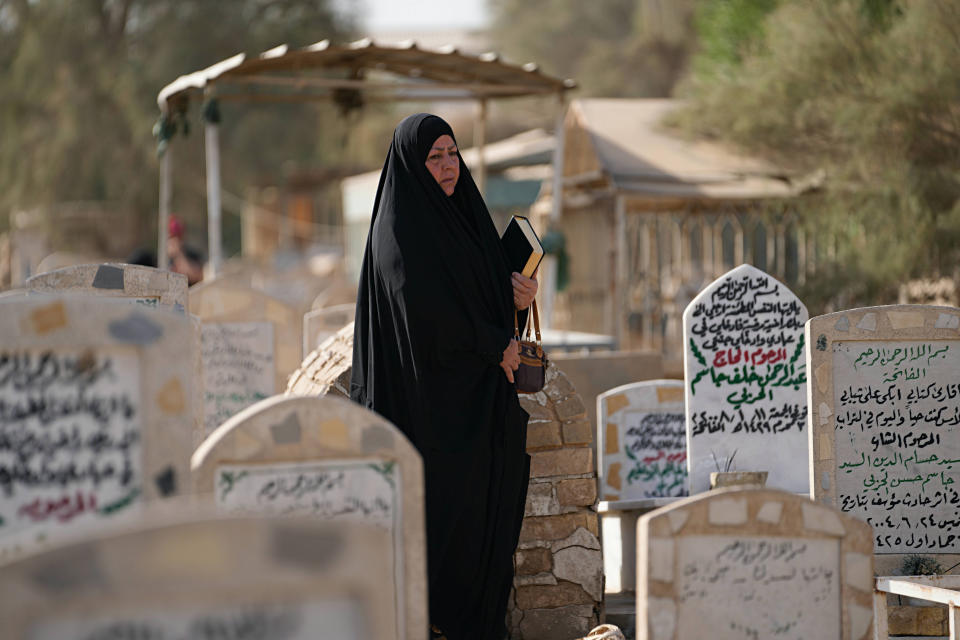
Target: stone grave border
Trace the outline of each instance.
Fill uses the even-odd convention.
[[[123,300],[106,299],[74,294],[65,294],[54,297],[22,297],[0,300],[0,336],[6,336],[4,348],[13,350],[106,349],[131,346],[137,350],[140,373],[142,424],[142,484],[144,500],[177,495],[189,491],[189,456],[194,418],[194,371],[192,358],[183,358],[178,349],[193,343],[193,325],[185,315],[162,309],[140,309]]]
[[[101,263],[76,265],[34,275],[26,281],[25,286],[32,293],[84,293],[107,297],[157,299],[157,306],[173,308],[183,314],[187,305],[187,279],[185,275],[145,266],[120,263]]]
[[[395,606],[391,584],[366,577],[372,573],[358,568],[387,564],[387,553],[380,553],[387,533],[364,525],[300,519],[214,517],[196,508],[183,505],[177,510],[151,507],[138,525],[121,529],[104,536],[76,541],[4,565],[0,581],[0,615],[5,621],[5,632],[16,638],[27,638],[26,632],[37,620],[57,616],[67,619],[157,612],[255,605],[305,604],[343,595],[357,597],[367,609],[370,637],[376,640],[396,640],[389,615],[376,615]],[[182,588],[188,582],[193,589]]]
[[[419,637],[427,627],[427,603],[425,493],[422,460],[415,448],[395,426],[377,414],[347,400],[334,397],[275,396],[261,401],[240,412],[217,428],[194,453],[191,462],[195,493],[212,500],[217,466],[221,464],[274,464],[316,462],[335,456],[338,461],[367,460],[373,457],[397,462],[400,467],[396,475],[401,481],[396,493],[401,498],[396,506],[398,526],[394,533],[394,552],[396,560],[403,559],[395,571],[399,601],[408,603],[397,611],[407,637]],[[304,416],[321,416],[322,422],[312,428],[304,425]],[[423,603],[422,611],[408,605],[416,602]],[[366,416],[362,425],[356,422],[357,414]],[[329,444],[339,438],[339,447]],[[272,449],[272,455],[266,456],[267,448]]]
[[[813,500],[837,507],[837,470],[834,415],[832,353],[833,342],[841,341],[956,340],[960,346],[960,308],[920,305],[888,305],[851,309],[814,317],[807,322],[805,328],[808,383],[807,387],[808,407],[808,436],[810,443],[810,484]],[[892,553],[882,561],[884,576],[892,573],[904,554]],[[942,554],[959,559],[958,554]]]
[[[674,540],[681,535],[760,536],[819,539],[838,539],[840,546],[839,557],[842,640],[869,640],[872,636],[874,584],[872,530],[868,524],[833,508],[821,506],[805,497],[779,490],[731,487],[709,491],[686,498],[641,517],[637,526],[638,549],[637,586],[637,637],[653,640],[673,640],[676,621],[674,578],[678,572]],[[751,529],[751,533],[742,533],[744,526]]]

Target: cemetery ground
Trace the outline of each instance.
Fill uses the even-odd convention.
[[[317,309],[272,295],[239,278],[215,280],[187,290],[183,276],[124,264],[93,264],[37,275],[22,293],[0,299],[0,637],[19,639],[424,639],[428,625],[424,471],[420,454],[392,423],[348,400],[353,328],[343,306]],[[659,362],[601,389],[590,385],[611,371],[609,355],[551,359],[542,392],[520,396],[529,417],[527,443],[531,471],[505,626],[514,640],[763,638],[860,640],[891,637],[960,637],[960,330],[960,308],[915,305],[857,308],[809,318],[803,302],[776,279],[746,264],[707,285],[683,312],[684,377],[664,380]]]

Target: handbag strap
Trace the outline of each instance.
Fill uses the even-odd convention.
[[[514,308],[514,338],[519,341],[531,339],[529,318],[525,325],[522,339],[521,337],[518,322],[518,313],[516,308]],[[533,327],[536,339],[536,345],[541,346],[542,342],[537,304],[535,298],[532,303]]]

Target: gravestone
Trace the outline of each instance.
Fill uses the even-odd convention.
[[[187,303],[187,279],[184,275],[151,267],[118,263],[76,265],[38,274],[26,280],[26,287],[33,293],[82,293],[100,296],[125,298],[143,306],[172,308],[183,313]]]
[[[803,326],[807,319],[807,309],[781,282],[749,265],[740,265],[709,285],[688,305],[683,316],[684,334],[688,465],[691,495],[709,489],[709,476],[714,470],[769,471],[767,486],[799,493],[809,493],[808,448],[806,425],[806,373]]]
[[[686,496],[688,492],[684,403],[684,382],[676,380],[656,380],[620,386],[602,393],[597,400],[597,444],[602,500],[613,501]]]
[[[876,554],[960,553],[960,349],[960,308],[901,305],[854,309],[812,318],[807,325],[810,415],[812,447],[811,480],[814,499],[831,505],[872,524]]]
[[[202,321],[202,354],[204,374],[204,430],[207,435],[227,419],[248,406],[285,389],[287,377],[298,367],[301,344],[301,316],[294,308],[261,292],[228,282],[221,283],[215,280],[190,288],[190,311]]]
[[[44,296],[0,300],[0,428],[0,557],[8,556],[137,515],[145,501],[180,494],[189,481],[194,373],[188,350],[193,333],[190,320],[182,314],[156,309],[141,309],[119,300],[74,296]]]
[[[404,605],[398,612],[398,629],[404,629],[407,637],[421,636],[427,625],[423,470],[419,453],[398,429],[376,414],[346,400],[332,397],[275,397],[253,405],[219,427],[195,452],[192,461],[196,492],[214,503],[221,512],[275,515],[294,515],[321,519],[357,521],[387,530],[394,540],[391,564]]]
[[[305,359],[309,354],[347,325],[353,322],[354,318],[356,305],[351,303],[311,311],[303,315],[303,334],[304,338],[302,355]]]
[[[642,516],[638,524],[637,640],[728,640],[780,638],[787,640],[868,640],[872,635],[874,577],[870,528],[864,522],[801,496],[777,490],[730,488],[697,495]]]
[[[58,548],[6,565],[0,573],[0,617],[4,622],[4,637],[35,640],[94,639],[195,639],[199,638],[285,640],[400,640],[392,628],[395,594],[387,571],[389,540],[385,532],[362,525],[291,519],[170,520],[169,514],[150,525]]]

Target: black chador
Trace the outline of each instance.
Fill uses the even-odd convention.
[[[405,433],[422,455],[425,469],[430,619],[450,640],[503,638],[505,610],[513,575],[512,557],[519,535],[529,473],[529,457],[525,452],[527,414],[519,405],[516,391],[499,365],[513,332],[513,293],[509,268],[498,235],[476,185],[460,157],[460,174],[453,195],[447,196],[424,164],[436,138],[454,133],[442,118],[417,113],[398,124],[382,171],[361,271],[356,312],[351,398],[389,419]]]

